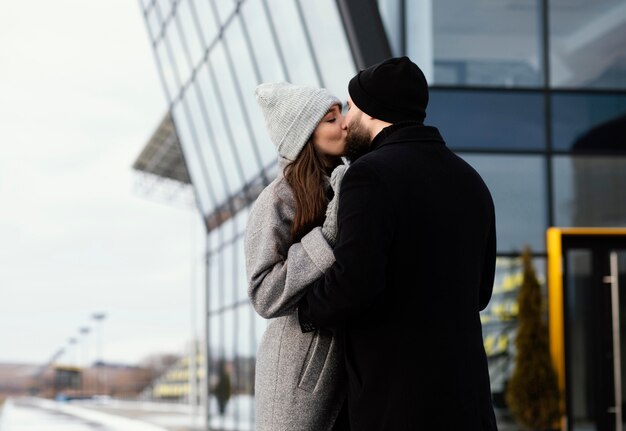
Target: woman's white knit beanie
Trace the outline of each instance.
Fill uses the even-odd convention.
[[[277,149],[279,154],[289,160],[294,161],[302,150],[320,121],[333,105],[341,104],[340,100],[325,89],[308,86],[300,86],[285,82],[277,82],[275,83],[264,83],[257,86],[255,92],[256,98],[263,112],[267,129],[270,137]]]

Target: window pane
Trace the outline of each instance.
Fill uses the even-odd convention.
[[[218,29],[216,25],[214,16],[208,0],[188,0],[197,16],[198,23],[203,35],[203,39],[207,48],[218,35]]]
[[[591,151],[626,151],[626,95],[602,94],[557,94],[552,95],[554,149],[586,152]]]
[[[161,21],[160,21],[158,16],[154,8],[151,8],[148,12],[147,17],[147,21],[151,37],[151,40],[155,40],[159,37],[162,27]]]
[[[237,75],[237,82],[241,90],[246,112],[252,129],[252,136],[263,165],[276,158],[276,153],[275,148],[271,143],[268,138],[263,116],[261,109],[256,101],[254,93],[255,89],[259,82],[249,47],[244,35],[243,28],[240,20],[237,19],[232,21],[225,33],[225,38],[233,58],[234,67]],[[243,118],[239,117],[243,128]]]
[[[223,267],[223,276],[222,283],[224,306],[227,307],[234,305],[235,301],[235,285],[238,280],[237,274],[235,272],[236,267],[235,262],[234,247],[232,243],[228,243],[220,250],[221,259]]]
[[[243,180],[239,174],[240,171],[235,158],[234,149],[230,140],[224,121],[224,115],[219,97],[215,91],[215,86],[208,66],[203,66],[196,76],[202,94],[204,98],[204,104],[208,112],[209,126],[212,133],[212,138],[216,144],[215,146],[207,156],[219,158],[223,164],[224,172],[228,175],[225,180],[230,196],[239,190],[232,183],[242,184]]]
[[[591,226],[600,227],[613,226],[617,227],[626,226],[626,157],[580,156],[559,156],[553,158],[556,225],[561,226]]]
[[[496,261],[496,270],[492,297],[486,309],[481,312],[484,345],[488,360],[491,388],[495,408],[506,408],[505,395],[506,385],[511,376],[515,362],[515,337],[517,330],[519,306],[518,301],[519,292],[523,279],[523,270],[521,258],[508,258],[498,257]],[[543,301],[547,301],[547,291],[545,283],[545,259],[537,258],[532,261],[542,291]],[[512,420],[508,425],[513,426]],[[500,421],[498,425],[505,425]]]
[[[204,214],[214,205],[211,201],[207,183],[200,165],[200,158],[196,152],[195,141],[195,137],[192,128],[197,127],[191,118],[188,117],[183,105],[179,103],[173,108],[173,117],[176,125],[176,129],[185,159],[185,163],[190,175],[191,180],[196,193],[197,200],[199,200],[200,209]]]
[[[237,238],[234,244],[234,252],[235,270],[233,275],[234,293],[234,300],[236,303],[245,302],[248,300],[247,289],[248,287],[244,252],[243,235]]]
[[[263,82],[272,82],[286,80],[277,48],[271,35],[272,34],[265,10],[260,0],[247,0],[242,6],[241,12],[242,16],[242,21],[248,30],[253,48],[261,73]]]
[[[402,55],[402,33],[401,35],[402,26],[401,22],[403,18],[402,13],[402,2],[405,0],[377,0],[379,10],[392,51],[393,56],[398,56]]]
[[[300,2],[319,66],[321,70],[325,87],[343,101],[347,100],[347,84],[357,71],[353,61],[335,0],[319,0],[313,1],[302,0]],[[321,27],[324,31],[318,31]]]
[[[208,274],[209,314],[213,314],[220,310],[223,304],[223,270],[221,266],[221,262],[222,257],[219,251],[214,251],[209,254],[209,262],[207,268]]]
[[[269,9],[272,16],[272,21],[278,36],[279,42],[289,73],[289,81],[298,85],[309,85],[320,86],[319,82],[305,35],[303,30],[302,23],[295,4],[295,0],[268,0]]]
[[[538,92],[517,92],[513,93],[497,92],[459,91],[431,90],[425,123],[438,127],[450,148],[540,150],[545,149],[543,95]]]
[[[176,19],[179,20],[180,28],[182,32],[188,48],[192,66],[197,66],[204,54],[204,49],[200,37],[197,26],[194,20],[190,7],[189,0],[184,0],[178,3],[176,10]]]
[[[178,73],[177,75],[181,84],[185,82],[190,78],[191,72],[191,66],[189,57],[186,48],[183,44],[177,23],[171,20],[166,29],[165,37],[169,43],[173,57],[174,57],[175,69]]]
[[[212,2],[215,4],[220,21],[223,26],[227,18],[233,13],[236,4],[236,0],[203,0],[206,1]]]
[[[551,85],[555,87],[582,88],[626,88],[626,33],[624,29],[626,22],[626,3],[622,0],[606,0],[602,1],[580,1],[573,4],[569,2],[549,2],[550,10],[550,53]]]
[[[224,143],[233,146],[244,175],[244,181],[248,182],[257,175],[261,168],[260,163],[256,157],[256,150],[252,145],[250,132],[246,126],[242,118],[243,114],[240,98],[236,87],[238,84],[236,75],[237,71],[233,70],[228,63],[227,56],[224,45],[220,43],[211,51],[210,56],[219,86],[219,91],[221,96],[222,108],[226,112],[226,117],[225,121],[232,135],[232,139]],[[243,182],[234,182],[234,187],[237,191],[243,187]]]
[[[525,0],[518,2],[504,2],[477,0],[460,1],[450,0],[419,0],[406,2],[407,36],[407,53],[424,71],[431,84],[520,86],[541,86],[543,73],[541,65],[541,51],[540,2]]]
[[[198,82],[194,82],[185,94],[185,101],[188,103],[190,114],[196,127],[197,144],[199,148],[197,156],[199,159],[199,163],[202,163],[209,181],[216,204],[223,203],[230,194],[224,179],[225,174],[220,164],[220,155],[215,154],[213,137],[210,133],[210,127],[203,112],[201,88],[199,88]]]
[[[165,20],[171,12],[172,6],[172,2],[169,0],[156,0],[155,5],[159,12],[163,20]]]
[[[164,39],[160,39],[156,47],[156,54],[165,84],[168,95],[172,100],[176,97],[179,91],[179,88],[166,44]]]
[[[545,162],[543,157],[536,156],[462,155],[480,174],[491,191],[495,205],[498,252],[504,253],[511,252],[519,252],[525,245],[529,245],[535,252],[543,252],[545,248],[544,243],[545,231],[547,227],[545,187]]]

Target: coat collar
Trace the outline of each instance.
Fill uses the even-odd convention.
[[[370,150],[374,150],[392,142],[427,141],[440,143],[446,145],[437,128],[432,126],[426,126],[419,122],[413,121],[403,121],[391,125],[381,130],[372,141]]]

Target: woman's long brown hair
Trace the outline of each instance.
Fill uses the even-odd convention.
[[[292,189],[296,203],[294,220],[291,229],[292,239],[294,243],[299,241],[309,231],[323,223],[328,202],[326,194],[326,183],[324,176],[329,175],[333,168],[339,164],[341,158],[335,157],[326,157],[319,154],[310,140],[304,147],[296,160],[285,167],[284,172],[284,177]]]

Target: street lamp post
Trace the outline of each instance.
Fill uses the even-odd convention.
[[[87,352],[86,337],[90,331],[89,327],[84,326],[79,328],[79,332],[82,336],[82,345],[83,343],[82,350],[83,350],[82,355],[82,371],[81,376],[82,374],[81,385],[81,391],[84,396],[86,389],[86,372],[88,364]]]
[[[103,372],[104,368],[103,345],[102,322],[106,316],[106,314],[101,312],[97,312],[92,314],[92,318],[96,321],[98,335],[97,333],[97,337],[98,349],[97,355],[96,368],[97,375],[96,376],[96,393],[99,394],[100,392],[100,382],[103,382],[102,392],[106,394],[106,383],[104,379]]]

